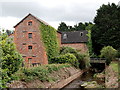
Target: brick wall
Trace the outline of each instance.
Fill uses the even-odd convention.
[[[36,63],[47,64],[48,62],[46,53],[43,42],[42,42],[39,28],[40,22],[34,18],[31,15],[29,16],[23,20],[20,24],[15,27],[14,41],[16,45],[17,49],[22,55],[24,59],[24,62],[27,63],[28,63],[28,58],[32,58],[33,59],[29,62],[32,63]],[[28,38],[28,33],[32,33],[32,38]],[[28,24],[29,21],[32,21],[32,25],[30,27]],[[32,46],[32,50],[29,50],[28,47],[30,45]]]
[[[70,47],[74,48],[83,53],[87,52],[88,49],[87,48],[86,43],[74,43],[70,44],[61,44],[61,47],[65,46],[66,47]]]

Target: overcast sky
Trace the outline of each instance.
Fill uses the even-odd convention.
[[[9,29],[14,30],[13,26],[14,26],[23,18],[29,13],[30,13],[39,18],[45,21],[55,28],[57,29],[57,28],[61,21],[63,21],[68,25],[72,25],[72,26],[78,23],[79,22],[93,22],[93,20],[96,14],[96,10],[103,4],[108,4],[108,2],[118,4],[119,0],[0,0],[0,28]]]

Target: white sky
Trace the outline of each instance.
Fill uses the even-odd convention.
[[[23,18],[29,13],[30,13],[39,18],[45,21],[55,28],[57,29],[58,25],[63,21],[68,25],[72,25],[72,26],[78,23],[79,22],[89,22],[89,21],[93,22],[93,20],[96,14],[96,10],[103,4],[108,4],[108,2],[118,4],[119,0],[0,0],[0,28],[8,29],[10,30],[14,30],[13,26],[14,26]]]

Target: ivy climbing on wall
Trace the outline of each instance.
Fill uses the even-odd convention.
[[[52,62],[51,59],[56,56],[58,55],[59,51],[59,46],[57,36],[57,30],[52,27],[48,25],[46,25],[42,23],[40,23],[40,29],[43,43],[44,43],[46,50],[48,58],[48,62],[51,63]]]

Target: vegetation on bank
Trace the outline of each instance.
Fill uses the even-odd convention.
[[[116,62],[111,62],[110,66],[111,66],[114,71],[118,73],[118,72],[119,66],[118,68],[119,65],[118,64],[120,63]]]
[[[70,67],[72,66],[69,64],[47,64],[49,65],[44,65],[36,67],[26,68],[22,67],[24,68],[22,68],[14,74],[13,73],[12,77],[14,80],[18,80],[22,81],[29,82],[33,80],[39,80],[43,82],[44,81],[48,81],[48,82],[56,80],[56,78],[55,77],[51,77],[50,74],[55,71],[57,71],[63,68]]]
[[[19,71],[20,64],[21,66],[22,60],[23,60],[21,55],[17,52],[16,48],[11,38],[8,38],[6,33],[2,33],[1,35],[0,33],[0,60],[1,58],[0,63],[0,77],[1,75],[0,80],[0,87],[4,88],[5,86],[6,88],[6,83],[10,81],[11,81],[11,75],[14,74],[18,69]]]
[[[105,75],[106,77],[105,78],[106,82],[105,85],[106,83],[106,88],[118,88],[119,87],[120,79],[119,65],[119,61],[112,61],[106,69]]]
[[[116,50],[111,46],[105,46],[107,47],[103,47],[101,51],[100,50],[101,54],[100,56],[106,58],[106,64],[109,65],[110,64],[112,60],[114,60],[117,55],[117,50]]]

